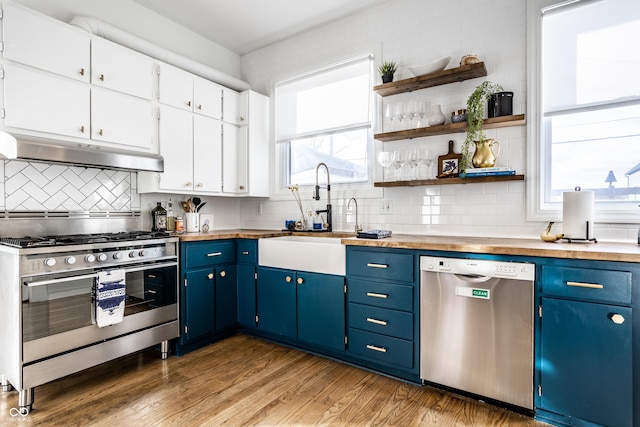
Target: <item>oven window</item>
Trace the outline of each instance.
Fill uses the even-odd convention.
[[[84,275],[74,279],[58,275],[27,279],[22,288],[23,341],[26,342],[94,325],[95,321],[92,293],[95,279]],[[141,271],[126,272],[125,317],[177,303],[177,266],[165,266]]]

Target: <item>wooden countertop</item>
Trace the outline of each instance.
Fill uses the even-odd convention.
[[[490,238],[482,237],[408,235],[394,234],[391,238],[379,239],[357,239],[353,233],[345,232],[322,233],[314,232],[295,232],[296,235],[334,237],[340,237],[344,245],[442,251],[505,255],[560,258],[628,262],[640,263],[640,245],[629,243],[602,242],[594,243],[570,243],[563,241],[550,243],[535,239]],[[178,236],[180,240],[184,242],[240,238],[255,239],[286,236],[294,233],[288,231],[274,230],[233,229],[231,230],[215,230],[205,233],[186,233]]]

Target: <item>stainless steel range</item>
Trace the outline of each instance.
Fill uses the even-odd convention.
[[[178,240],[165,233],[135,232],[122,233],[14,238],[0,238],[0,337],[2,344],[0,355],[0,380],[4,391],[14,388],[18,390],[20,411],[24,414],[32,410],[34,399],[34,388],[39,385],[139,350],[159,344],[164,359],[168,353],[168,341],[179,335],[177,294],[178,274]],[[96,290],[101,284],[98,279],[115,272],[121,276],[120,305],[111,308],[110,315],[119,309],[120,320],[107,326],[95,320],[100,298]]]

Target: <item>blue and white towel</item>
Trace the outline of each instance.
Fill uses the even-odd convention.
[[[95,323],[100,327],[112,325],[121,322],[124,317],[126,292],[125,274],[125,270],[119,269],[118,270],[104,271],[99,272],[94,284],[94,303]]]

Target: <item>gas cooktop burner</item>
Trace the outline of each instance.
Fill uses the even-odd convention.
[[[81,244],[101,243],[119,241],[144,240],[170,237],[169,233],[163,232],[137,231],[131,232],[104,233],[88,234],[66,235],[37,237],[26,236],[17,238],[9,237],[0,237],[0,244],[7,246],[22,248],[42,247],[51,246],[59,246]]]

